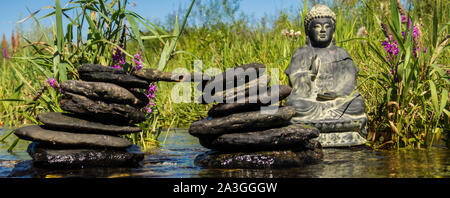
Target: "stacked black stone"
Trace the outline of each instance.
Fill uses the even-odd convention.
[[[201,145],[212,150],[196,157],[195,164],[202,167],[217,168],[276,168],[295,167],[319,161],[323,156],[320,143],[312,139],[319,137],[319,131],[315,128],[297,124],[290,124],[290,120],[296,113],[295,108],[279,106],[279,104],[272,104],[272,101],[281,101],[289,96],[292,89],[288,86],[283,85],[268,87],[269,79],[264,65],[254,63],[233,68],[213,77],[197,88],[203,90],[202,102],[207,103],[212,100],[203,97],[212,97],[217,104],[212,107],[208,113],[208,118],[203,119],[192,123],[188,132],[199,139]],[[240,78],[245,79],[245,84],[235,85]],[[261,107],[269,105],[274,108],[264,111]],[[226,97],[233,98],[232,102],[227,101],[219,102]],[[216,92],[218,85],[223,85],[224,89]],[[257,70],[256,75],[244,76],[251,73]],[[251,87],[257,85],[257,89],[252,91]],[[216,84],[215,88],[207,87]],[[278,88],[278,92],[270,91]],[[274,96],[278,100],[272,100]],[[279,95],[271,95],[275,93]]]
[[[134,124],[146,121],[146,115],[142,110],[149,102],[148,98],[142,93],[133,90],[132,88],[149,88],[150,83],[154,81],[165,80],[167,73],[158,73],[158,79],[151,78],[150,70],[140,75],[129,75],[122,70],[104,66],[91,64],[85,64],[77,70],[82,81],[75,81],[71,80],[60,83],[63,95],[59,102],[61,109],[69,113],[59,113],[53,112],[38,115],[37,119],[44,124],[40,126],[36,125],[23,127],[16,130],[15,135],[22,139],[33,141],[29,146],[27,151],[33,159],[33,165],[44,167],[107,167],[138,166],[139,162],[145,157],[139,147],[118,135],[137,133],[142,130]]]

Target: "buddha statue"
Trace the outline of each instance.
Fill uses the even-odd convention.
[[[295,107],[296,111],[296,115],[291,119],[291,123],[309,125],[318,128],[320,131],[319,141],[323,147],[340,147],[361,145],[366,143],[366,138],[367,134],[366,127],[367,117],[365,114],[365,105],[364,100],[356,89],[357,81],[357,75],[359,71],[355,66],[349,54],[346,50],[335,45],[334,36],[336,24],[336,15],[326,5],[318,4],[313,7],[307,14],[304,21],[306,36],[306,46],[298,48],[293,55],[291,62],[285,73],[289,78],[290,84],[293,89],[291,94],[286,101],[286,105]]]

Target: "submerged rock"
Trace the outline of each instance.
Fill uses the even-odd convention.
[[[97,82],[93,82],[79,81],[69,80],[61,83],[62,90],[68,92],[77,94],[82,95],[94,100],[100,100],[109,102],[123,104],[127,104],[139,108],[141,108],[147,105],[149,101],[145,94],[137,92],[132,92],[124,88],[114,84],[110,83]]]
[[[28,146],[27,151],[33,160],[33,164],[38,167],[66,168],[87,167],[127,167],[131,166],[133,167],[138,166],[140,161],[144,160],[144,155],[138,146],[134,145],[125,150],[113,150],[91,149],[54,149],[38,143],[34,142]]]
[[[78,71],[80,78],[85,81],[104,82],[112,83],[127,88],[137,88],[148,89],[150,84],[146,81],[139,78],[135,76],[128,74],[124,70],[95,64],[85,64],[79,68]]]
[[[287,150],[285,151],[273,151],[251,152],[223,153],[211,151],[207,152],[196,157],[194,164],[201,167],[211,168],[230,169],[244,168],[257,169],[278,168],[282,168],[299,167],[308,164],[319,162],[323,158],[323,154],[321,149],[314,149],[316,150],[294,151]]]
[[[44,129],[39,126],[35,125],[27,126],[18,129],[13,133],[20,138],[26,140],[40,142],[47,144],[65,147],[88,148],[103,148],[124,149],[129,147],[133,145],[132,143],[123,138],[105,135],[92,134],[74,133]]]
[[[280,85],[276,87],[278,90],[278,96],[271,96],[273,87],[269,87],[267,91],[264,93],[253,95],[246,97],[244,102],[230,103],[225,103],[214,105],[208,112],[208,116],[213,117],[221,117],[233,114],[238,113],[249,111],[253,111],[257,110],[262,106],[267,106],[272,104],[271,102],[276,100],[271,97],[278,97],[277,101],[281,101],[288,97],[291,92],[292,88],[286,85]]]
[[[60,100],[61,109],[72,113],[85,115],[93,117],[100,117],[105,120],[111,120],[111,122],[128,123],[130,124],[142,122],[146,120],[146,114],[133,107],[125,105],[112,103],[107,103],[99,100],[95,101],[83,96],[67,92],[65,92]]]
[[[310,147],[310,139],[315,138],[319,136],[319,131],[315,128],[302,125],[291,125],[283,127],[268,129],[267,130],[243,133],[235,133],[225,134],[215,138],[200,138],[200,144],[207,148],[219,151],[251,151],[274,150],[286,150],[290,149],[301,150],[306,147]]]
[[[74,116],[76,115],[53,112],[49,112],[51,113],[39,114],[37,118],[40,121],[44,124],[43,128],[53,129],[57,130],[70,131],[81,133],[90,133],[112,135],[119,135],[142,132],[142,128],[135,126],[122,126],[110,124],[104,124],[99,122],[95,122],[80,118]]]
[[[212,119],[205,119],[197,121],[192,123],[189,129],[189,133],[194,136],[199,137],[212,137],[221,135],[227,133],[238,133],[247,132],[251,130],[256,130],[276,127],[288,125],[289,121],[295,114],[295,109],[291,107],[281,107],[275,112],[266,112],[258,111],[239,113],[223,117]]]

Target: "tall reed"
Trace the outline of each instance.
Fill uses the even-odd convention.
[[[193,0],[180,26],[177,21],[171,34],[138,14],[129,10],[127,0],[95,0],[71,1],[63,7],[59,0],[55,0],[55,4],[50,13],[37,19],[38,10],[20,22],[34,20],[40,30],[41,37],[37,42],[24,38],[26,43],[23,50],[15,56],[3,61],[2,69],[0,73],[2,77],[0,95],[0,101],[3,106],[0,110],[2,114],[1,120],[5,120],[5,126],[13,127],[30,122],[38,124],[34,117],[42,111],[51,111],[62,112],[58,104],[58,98],[62,95],[57,88],[58,84],[70,79],[78,79],[77,68],[85,63],[96,63],[108,66],[113,64],[113,53],[118,50],[125,55],[127,62],[132,62],[134,53],[142,51],[144,58],[142,65],[145,69],[151,67],[143,41],[157,40],[163,43],[165,47],[158,56],[159,60],[158,68],[163,70],[175,51],[177,43],[182,33],[191,9],[196,1]],[[140,134],[126,136],[135,143],[145,144],[147,142],[153,143],[161,132],[162,127],[159,123],[159,117],[157,111],[148,117],[150,118],[143,124],[144,132]],[[54,18],[55,23],[49,35],[40,21],[46,18]],[[129,41],[120,41],[121,37],[135,41],[138,45],[130,50],[125,49],[124,44]],[[144,36],[139,29],[142,25],[151,34]],[[63,24],[63,18],[70,22]],[[126,63],[128,67],[132,64]]]

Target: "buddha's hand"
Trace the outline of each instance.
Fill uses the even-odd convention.
[[[312,81],[313,80],[316,78],[316,77],[318,73],[320,66],[321,62],[320,57],[319,59],[316,53],[313,58],[311,60],[311,64],[309,69]]]
[[[320,100],[333,100],[337,98],[339,96],[334,92],[323,92],[325,93],[317,94],[317,99]]]

